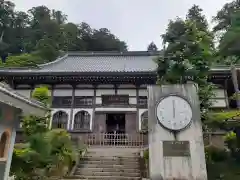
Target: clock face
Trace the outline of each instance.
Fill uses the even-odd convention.
[[[178,96],[177,96],[171,95],[173,96],[169,96],[162,99],[157,106],[157,110],[156,108],[157,113],[157,117],[160,123],[166,128],[171,130],[175,130],[177,131],[183,129],[190,124],[190,123],[192,119],[192,109],[189,103],[184,99]]]

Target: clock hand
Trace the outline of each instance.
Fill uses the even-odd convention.
[[[173,99],[173,118],[175,118],[175,101]]]

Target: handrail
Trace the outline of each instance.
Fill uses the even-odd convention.
[[[84,134],[78,135],[77,139],[75,138],[72,139],[75,141],[79,139],[84,144],[90,146],[108,146],[126,147],[143,147],[148,145],[148,138],[147,134],[135,133],[131,134],[125,133],[86,133],[88,134]]]

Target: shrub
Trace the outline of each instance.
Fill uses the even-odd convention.
[[[147,149],[146,151],[145,149],[143,156],[144,156],[144,160],[147,161],[149,160],[149,149]]]
[[[205,149],[205,154],[207,163],[221,162],[227,159],[228,159],[229,155],[229,154],[226,149],[222,149],[212,145],[208,146],[206,146]]]

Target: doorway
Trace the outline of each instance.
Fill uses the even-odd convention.
[[[107,133],[111,133],[124,134],[125,132],[125,114],[121,114],[112,113],[108,114],[107,113],[106,122],[106,127]]]

